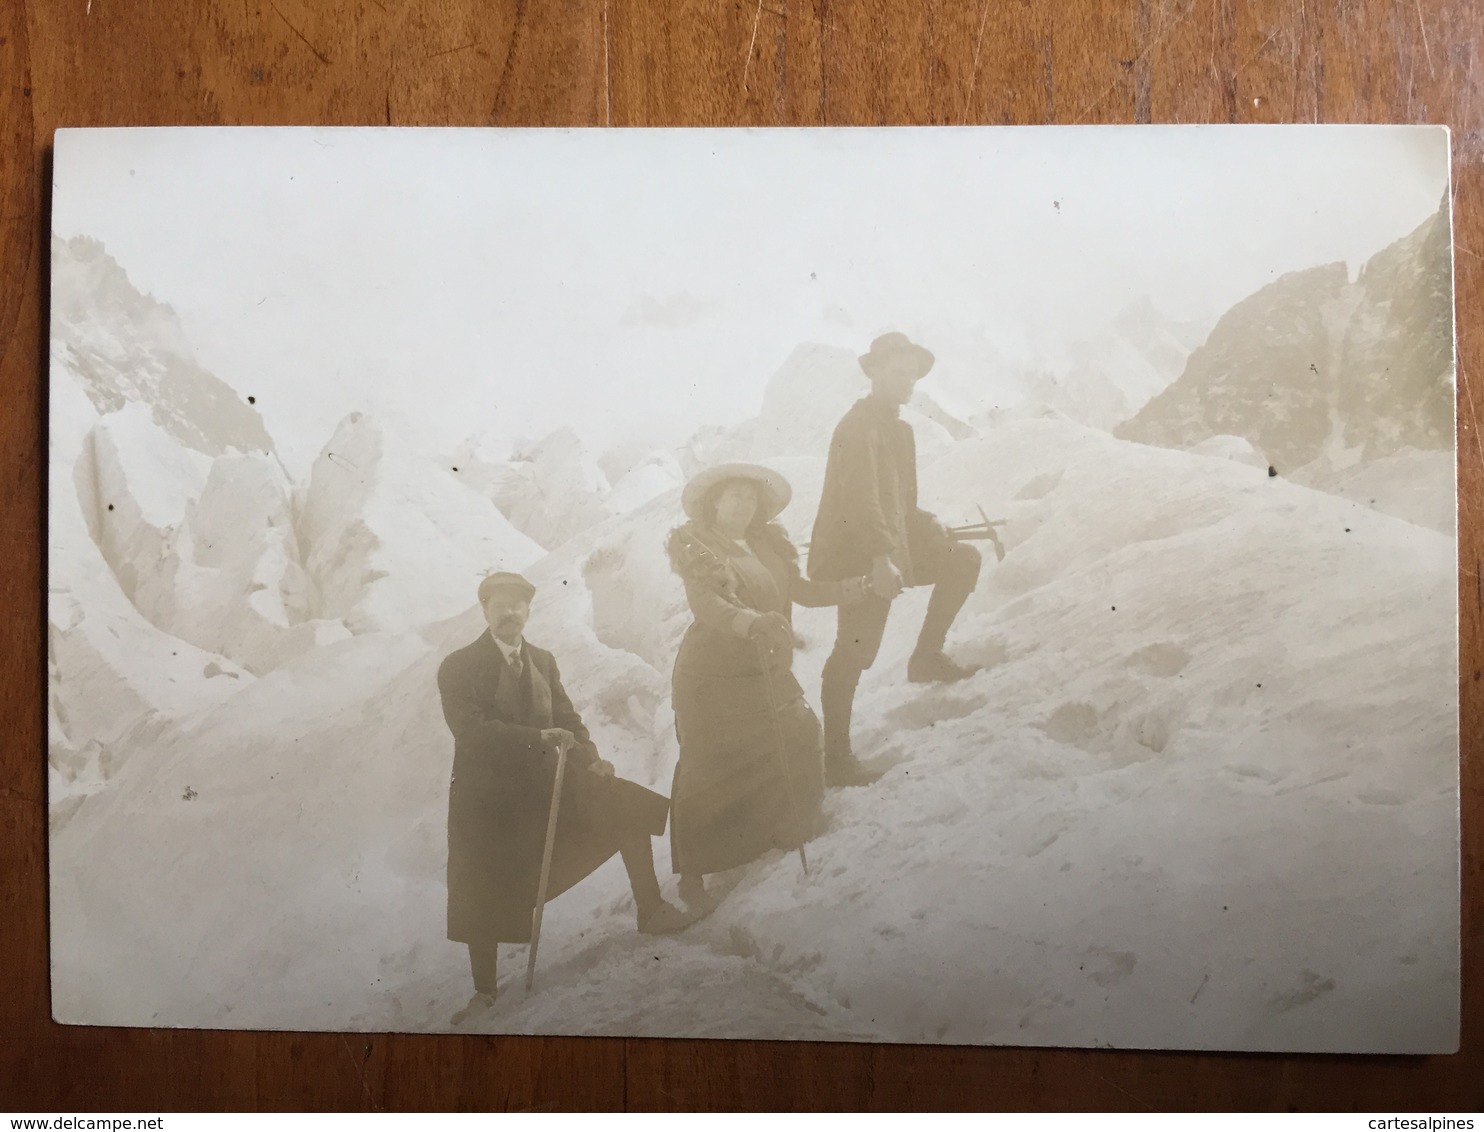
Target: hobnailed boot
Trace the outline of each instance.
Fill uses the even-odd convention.
[[[977,550],[965,544],[958,544],[952,550],[949,561],[933,587],[923,625],[907,669],[908,681],[914,683],[952,683],[966,679],[980,670],[977,666],[964,666],[950,659],[943,651],[948,631],[975,586],[982,559]]]
[[[907,672],[909,683],[954,683],[968,678],[981,670],[976,666],[959,665],[939,649],[928,652],[914,652],[908,663]]]

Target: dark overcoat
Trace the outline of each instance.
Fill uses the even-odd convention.
[[[541,742],[543,728],[564,727],[578,739],[568,756],[547,896],[549,900],[590,874],[624,845],[665,832],[669,799],[626,780],[593,772],[599,754],[562,684],[552,653],[525,643],[523,672],[518,679],[488,630],[472,644],[449,655],[439,667],[438,682],[444,715],[456,742],[448,811],[448,939],[473,944],[529,941],[558,755]]]
[[[876,556],[888,555],[908,586],[914,584],[914,548],[920,553],[940,531],[934,517],[918,507],[915,439],[911,428],[893,405],[869,396],[857,402],[843,415],[832,436],[821,497],[809,547],[808,568],[811,579],[830,581],[869,573]]]

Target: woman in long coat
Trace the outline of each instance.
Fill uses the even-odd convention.
[[[773,848],[794,849],[818,832],[824,783],[820,726],[793,672],[792,605],[825,606],[858,600],[866,593],[866,578],[814,583],[801,575],[797,552],[782,527],[772,521],[788,503],[792,490],[782,475],[756,464],[724,464],[699,473],[687,484],[681,501],[690,521],[671,532],[667,546],[672,565],[683,580],[694,620],[682,640],[673,675],[673,699],[680,750],[672,791],[671,832],[672,864],[681,879],[680,897],[692,905],[707,901],[703,876],[743,865]]]

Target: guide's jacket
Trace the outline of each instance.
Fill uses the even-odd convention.
[[[829,581],[869,573],[876,556],[888,555],[908,586],[915,584],[913,550],[922,548],[922,540],[940,532],[933,516],[918,507],[915,439],[910,425],[902,419],[896,406],[869,395],[854,404],[843,416],[832,435],[821,498],[809,548],[808,565],[810,578]]]
[[[574,734],[577,744],[568,754],[547,895],[550,900],[594,871],[624,845],[664,833],[669,799],[624,779],[593,773],[599,754],[563,685],[552,653],[524,642],[519,677],[487,630],[475,642],[447,656],[439,668],[438,681],[444,717],[456,741],[448,806],[447,938],[471,944],[529,941],[558,757],[542,743],[541,730],[560,727]]]

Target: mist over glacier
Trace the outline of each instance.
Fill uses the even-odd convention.
[[[727,875],[720,909],[678,938],[638,937],[624,874],[615,860],[547,909],[538,994],[509,990],[478,1025],[493,1031],[1398,1052],[1453,1049],[1458,1028],[1457,755],[1451,357],[1404,347],[1439,336],[1435,278],[1445,212],[1355,272],[1314,269],[1268,283],[1206,326],[1168,318],[1144,295],[1077,344],[1012,368],[992,353],[933,375],[905,412],[918,440],[923,504],[950,522],[1003,518],[1006,560],[989,562],[948,646],[983,669],[963,684],[922,689],[902,677],[927,594],[908,591],[857,700],[858,752],[892,765],[874,787],[830,792],[809,875],[780,853]],[[603,443],[568,425],[532,437],[520,417],[479,416],[447,444],[389,414],[350,407],[303,466],[283,459],[260,408],[201,364],[174,309],[139,290],[99,241],[54,241],[48,618],[54,1011],[61,1021],[252,1028],[443,1030],[469,993],[464,949],[443,939],[446,798],[452,753],[433,678],[441,658],[483,630],[473,591],[486,569],[522,569],[539,587],[528,637],[551,651],[601,750],[626,776],[667,791],[676,758],[669,671],[689,614],[662,550],[686,475],[719,460],[758,460],[782,470],[796,490],[783,524],[807,540],[834,421],[865,388],[852,349],[827,341],[788,341],[753,386],[752,415]],[[813,702],[834,631],[832,610],[799,610],[797,671]],[[643,326],[695,317],[691,304],[653,300],[630,315]],[[1289,380],[1323,349],[1324,383]]]

